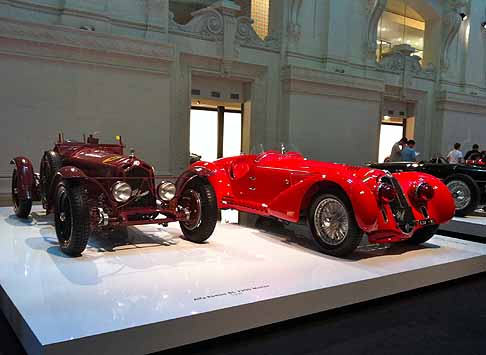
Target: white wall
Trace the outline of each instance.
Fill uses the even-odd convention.
[[[4,157],[0,162],[0,174],[10,173],[8,158],[23,154],[32,159],[36,170],[43,150],[51,148],[59,130],[64,131],[65,137],[80,140],[83,134],[98,131],[102,132],[101,137],[113,142],[115,135],[121,134],[128,147],[134,147],[140,157],[155,165],[159,172],[167,172],[169,161],[169,143],[170,87],[169,78],[163,75],[91,65],[84,65],[47,60],[1,55],[0,60],[0,76],[2,80],[0,87],[1,126],[0,133],[1,150]]]

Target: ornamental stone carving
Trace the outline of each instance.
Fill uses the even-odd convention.
[[[279,50],[280,40],[277,36],[271,34],[264,40],[259,37],[252,26],[253,20],[246,16],[237,17],[236,15],[239,11],[239,6],[230,1],[225,0],[214,3],[210,6],[191,13],[192,19],[185,25],[178,24],[174,19],[174,14],[170,12],[169,25],[169,30],[174,33],[178,33],[204,39],[216,41],[224,41],[228,46],[231,41],[237,44],[233,51],[236,57],[239,52],[239,45],[247,47],[264,48]],[[233,37],[228,40],[228,36]]]
[[[420,63],[421,57],[412,54],[416,51],[416,49],[407,44],[401,44],[393,47],[389,53],[384,54],[378,66],[383,70],[398,73],[402,73],[404,72],[410,75],[431,78],[435,75],[435,69],[430,63],[424,71]]]

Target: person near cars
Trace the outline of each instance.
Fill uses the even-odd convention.
[[[405,147],[408,141],[407,137],[403,137],[400,141],[397,142],[393,145],[389,159],[389,161],[393,162],[402,161],[402,151]]]
[[[410,141],[409,139],[406,145],[403,149],[401,153],[402,159],[402,161],[415,162],[417,154],[416,155],[415,146],[416,142],[415,141],[411,139]]]
[[[478,144],[474,144],[472,147],[472,150],[468,151],[465,156],[464,159],[465,161],[470,160],[477,160],[481,158],[481,153],[479,150],[479,146]]]
[[[455,143],[454,146],[453,150],[452,150],[448,153],[447,158],[448,162],[452,164],[458,164],[463,162],[463,153],[460,151],[461,145],[460,143]]]

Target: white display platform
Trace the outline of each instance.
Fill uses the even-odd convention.
[[[454,219],[447,224],[441,226],[440,230],[451,232],[464,234],[478,237],[482,237],[486,238],[486,214],[476,214],[476,215],[464,217],[454,217]]]
[[[0,306],[29,354],[145,354],[364,301],[486,271],[486,245],[436,236],[426,246],[415,247],[396,245],[390,248],[363,247],[349,259],[339,259],[324,255],[306,246],[305,239],[281,236],[233,225],[218,225],[215,234],[206,244],[198,245],[182,240],[176,223],[166,228],[151,226],[131,230],[129,238],[133,244],[110,251],[117,239],[94,238],[83,257],[74,259],[65,256],[59,251],[51,219],[36,213],[31,221],[23,222],[13,216],[10,208],[0,208]]]

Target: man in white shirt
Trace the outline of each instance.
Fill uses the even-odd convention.
[[[450,164],[458,164],[463,162],[463,153],[459,150],[461,146],[461,144],[459,143],[455,143],[454,145],[454,149],[450,151],[448,155],[447,154],[447,159]]]

